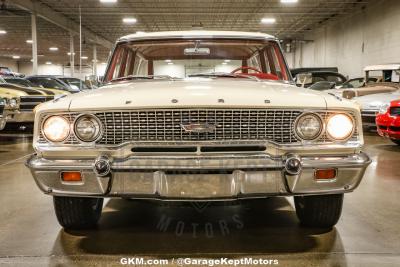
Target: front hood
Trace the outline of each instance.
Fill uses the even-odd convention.
[[[287,84],[275,82],[259,82],[240,79],[218,79],[190,78],[185,80],[173,81],[139,81],[115,84],[106,86],[92,91],[77,94],[66,97],[71,100],[70,110],[90,110],[135,108],[164,107],[168,108],[175,107],[230,107],[234,106],[241,107],[264,107],[321,108],[326,109],[326,102],[323,94],[310,90],[300,88]]]
[[[4,97],[9,98],[25,96],[29,96],[27,95],[29,94],[23,91],[13,89],[5,88],[1,87],[1,84],[0,87],[0,94]]]
[[[62,95],[69,95],[70,93],[70,92],[62,90],[50,88],[48,88],[35,87],[32,89],[35,89],[44,93],[48,96],[52,96],[53,95],[57,96]]]
[[[353,98],[352,101],[353,101],[359,104],[363,110],[378,110],[381,106],[385,104],[389,104],[392,101],[400,98],[400,91],[396,91],[396,92],[389,93],[375,94],[358,97]]]
[[[26,93],[26,95],[36,95],[40,96],[41,95],[45,95],[43,92],[35,89],[31,88],[24,87],[12,84],[11,84],[5,83],[7,84],[0,84],[0,86],[1,88],[15,90],[20,91]]]

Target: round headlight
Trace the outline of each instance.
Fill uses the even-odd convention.
[[[99,136],[101,131],[100,124],[99,120],[94,116],[92,115],[84,115],[80,117],[75,121],[75,123],[74,128],[76,137],[80,139],[81,141],[86,142],[92,142],[96,140]]]
[[[8,103],[10,107],[10,108],[14,109],[18,107],[18,100],[15,98],[11,98],[13,99],[10,99]]]
[[[318,115],[310,113],[309,114],[305,114],[300,117],[297,121],[295,126],[297,135],[303,140],[313,140],[317,139],[320,135],[323,129],[323,124],[321,119]]]
[[[342,114],[337,114],[330,117],[327,122],[327,133],[330,138],[336,140],[344,140],[350,137],[352,134],[354,130],[355,125],[354,124],[354,120],[350,117],[348,115]]]
[[[384,114],[388,112],[388,108],[390,107],[390,104],[386,103],[387,104],[382,104],[379,108],[379,114]]]
[[[54,142],[61,142],[65,140],[69,136],[70,130],[70,125],[68,120],[63,117],[59,116],[51,116],[45,120],[42,131],[44,135],[49,141]]]

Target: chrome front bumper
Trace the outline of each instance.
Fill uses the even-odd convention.
[[[20,111],[17,110],[13,111],[9,111],[7,114],[7,122],[14,123],[33,123],[34,121],[34,115],[33,111]]]
[[[349,192],[355,189],[360,182],[367,167],[371,162],[368,156],[363,153],[343,156],[303,157],[295,156],[301,161],[301,168],[298,174],[290,174],[286,171],[285,167],[289,159],[287,156],[281,157],[271,157],[264,155],[226,155],[207,157],[202,156],[196,157],[131,157],[124,159],[109,160],[110,174],[101,177],[95,169],[95,160],[49,160],[34,155],[26,162],[38,186],[43,192],[53,195],[77,196],[120,197],[174,200],[195,200],[230,199],[275,196],[279,195],[283,196],[313,194],[329,194]],[[328,181],[316,181],[314,177],[315,169],[335,168],[337,172],[336,178]],[[62,171],[80,171],[84,180],[79,183],[69,183],[61,180]]]

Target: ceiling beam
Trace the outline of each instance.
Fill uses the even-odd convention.
[[[33,13],[34,11],[40,17],[66,30],[75,34],[79,34],[79,24],[68,18],[60,12],[55,11],[49,7],[40,3],[40,2],[32,0],[12,0],[13,5]],[[98,35],[92,31],[82,26],[82,32],[84,37],[91,42],[105,47],[110,49],[113,45],[112,42]]]

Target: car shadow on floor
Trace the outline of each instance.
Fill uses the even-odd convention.
[[[55,242],[53,253],[65,255],[130,255],[155,256],[164,258],[188,255],[194,255],[208,257],[219,257],[224,254],[233,257],[240,255],[259,255],[301,252],[319,252],[324,253],[334,251],[343,252],[340,236],[335,229],[312,229],[300,227],[295,212],[286,198],[271,198],[269,199],[222,203],[207,203],[203,205],[195,205],[188,203],[133,201],[118,199],[112,199],[105,205],[98,229],[87,231],[67,231],[61,230]]]

